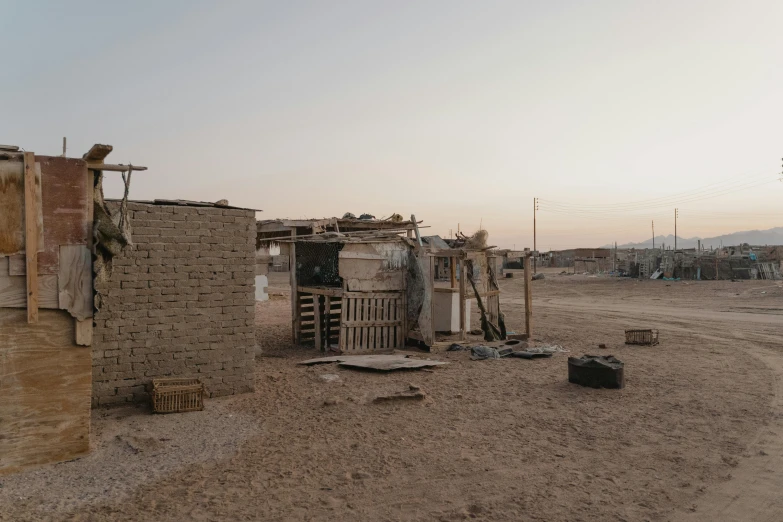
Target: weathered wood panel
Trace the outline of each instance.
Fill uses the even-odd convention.
[[[25,185],[24,176],[24,162],[19,159],[0,160],[0,256],[5,256],[25,253],[25,247],[24,220],[25,202],[24,189]],[[42,206],[42,189],[40,164],[36,164],[35,171],[35,187],[37,204],[37,222],[39,251],[44,250],[43,219],[41,210]]]
[[[74,317],[81,321],[93,316],[92,258],[89,249],[82,245],[66,245],[60,247],[59,275],[58,279],[59,299],[60,308],[66,310]]]
[[[89,451],[90,400],[92,373],[91,349],[74,345],[74,321],[67,313],[57,310],[40,310],[38,324],[28,324],[26,310],[0,309],[0,416],[0,473],[12,472],[30,466],[69,459]]]
[[[27,308],[27,284],[25,276],[14,276],[0,275],[0,308],[10,307],[11,308]],[[58,286],[58,276],[40,276],[38,279],[38,305],[40,308],[59,309]]]
[[[389,292],[377,293],[344,293],[342,300],[340,328],[341,330],[339,347],[341,352],[348,353],[359,351],[366,351],[385,350],[404,347],[405,339],[403,334],[405,317],[405,296],[403,292]]]

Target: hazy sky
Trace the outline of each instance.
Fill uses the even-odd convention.
[[[150,171],[133,175],[132,198],[228,199],[231,204],[263,209],[258,219],[334,216],[346,212],[415,215],[442,236],[458,226],[471,233],[483,223],[493,245],[532,247],[532,199],[541,197],[537,246],[542,250],[646,239],[653,218],[659,235],[673,233],[673,208],[680,206],[679,235],[688,237],[783,225],[783,183],[773,181],[783,158],[783,1],[764,1],[437,1],[235,2],[227,1],[39,2],[2,2],[0,44],[2,49],[0,143],[15,144],[40,154],[60,154],[62,136],[68,136],[69,155],[80,156],[95,142],[114,144],[111,161],[147,165]],[[120,196],[119,183],[108,183],[107,196]]]

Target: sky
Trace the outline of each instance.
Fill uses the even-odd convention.
[[[491,244],[511,248],[533,247],[533,199],[539,197],[535,245],[542,250],[642,241],[653,234],[673,234],[675,208],[679,208],[678,235],[706,237],[742,230],[783,226],[781,167],[783,152],[783,2],[716,0],[708,2],[606,0],[541,2],[481,0],[249,2],[182,0],[118,2],[29,0],[1,3],[0,44],[6,58],[0,76],[3,110],[0,119],[0,143],[14,144],[42,155],[60,155],[63,135],[68,138],[68,156],[80,157],[94,143],[111,143],[115,149],[106,161],[146,165],[150,170],[133,174],[130,196],[135,199],[229,200],[232,205],[261,209],[257,219],[325,217],[353,213],[416,215],[427,226],[426,235],[488,230]],[[107,174],[106,197],[121,197],[119,174]]]

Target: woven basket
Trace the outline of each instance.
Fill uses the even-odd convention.
[[[650,329],[632,329],[630,330],[625,330],[626,344],[639,345],[658,345],[658,331]]]
[[[191,378],[161,378],[153,380],[152,401],[154,413],[170,413],[194,411],[199,411],[204,409],[203,399],[205,392],[204,385],[197,379]]]

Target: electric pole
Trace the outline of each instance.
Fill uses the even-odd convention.
[[[655,241],[654,224],[654,220],[652,220],[652,248],[654,251],[655,247]]]
[[[675,209],[675,228],[674,247],[674,251],[678,250],[677,249],[677,223],[678,213],[678,209]]]
[[[533,273],[536,274],[536,267],[537,263],[536,260],[537,256],[536,239],[536,213],[538,209],[538,198],[534,197],[534,218],[533,225],[534,245],[533,252],[534,250],[533,265]]]

